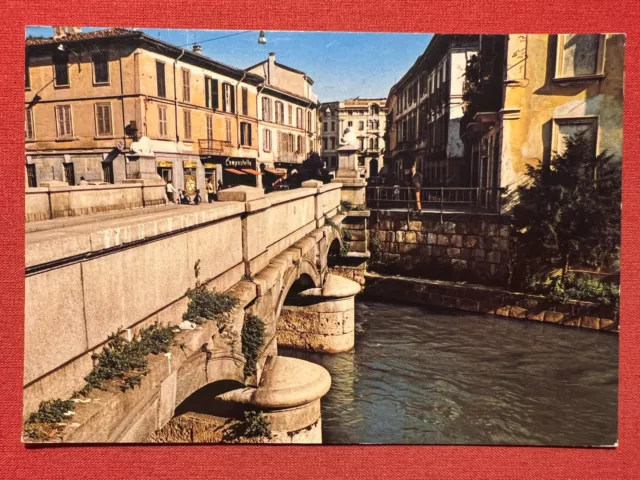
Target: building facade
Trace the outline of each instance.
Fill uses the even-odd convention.
[[[592,142],[595,154],[606,152],[620,159],[622,150],[624,46],[625,38],[624,34],[578,35],[511,34],[507,35],[482,35],[480,39],[480,53],[470,64],[464,132],[466,148],[471,168],[472,186],[501,188],[512,191],[524,180],[527,166],[548,161],[553,155],[563,153],[565,138],[583,130]]]
[[[139,31],[120,29],[73,33],[58,28],[57,37],[26,40],[25,104],[26,186],[37,186],[54,180],[77,184],[82,176],[89,182],[117,183],[127,179],[156,174],[191,194],[197,189],[203,190],[208,177],[227,186],[239,185],[262,186],[261,162],[273,167],[273,154],[268,146],[278,144],[275,137],[269,145],[260,126],[262,98],[268,95],[285,96],[278,86],[271,85],[259,74],[226,65],[203,55],[197,45],[187,50],[150,37]],[[304,116],[317,111],[317,101],[308,86],[308,100],[296,92],[291,93],[287,105],[305,106],[303,120],[313,128],[294,126],[304,138],[302,151],[307,152],[318,144],[313,135],[317,121]],[[155,171],[141,172],[141,158],[155,160]]]
[[[320,107],[321,136],[322,140],[321,151],[323,162],[328,170],[338,170],[338,156],[337,149],[340,143],[340,139],[347,128],[355,132],[359,171],[361,176],[365,178],[377,175],[382,165],[382,161],[385,150],[385,143],[384,134],[386,126],[386,99],[382,98],[371,99],[359,98],[354,98],[339,102],[323,103]]]
[[[258,121],[258,137],[260,161],[265,178],[263,182],[265,187],[272,185],[285,167],[289,171],[302,164],[312,153],[318,152],[318,98],[313,92],[313,81],[307,74],[277,62],[275,53],[270,53],[266,60],[246,69],[248,73],[261,76],[265,80],[258,88],[256,117]]]
[[[460,125],[463,115],[463,91],[465,67],[469,58],[478,51],[478,35],[435,35],[424,52],[404,76],[390,90],[386,104],[389,114],[387,168],[394,181],[403,182],[413,163],[423,175],[423,186],[445,185],[458,186],[468,184],[468,167],[464,154],[464,147],[460,134]]]

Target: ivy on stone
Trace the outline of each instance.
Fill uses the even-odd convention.
[[[257,362],[265,341],[265,326],[263,320],[257,316],[252,314],[246,314],[241,334],[242,348],[242,353],[245,358],[244,373],[245,379],[257,373]]]

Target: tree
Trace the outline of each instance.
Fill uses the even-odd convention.
[[[553,157],[549,162],[527,167],[528,182],[518,188],[519,202],[514,208],[512,224],[515,242],[513,273],[512,281],[518,288],[525,288],[535,282],[541,280],[550,269],[561,268],[563,279],[572,265],[600,269],[610,259],[618,254],[620,242],[621,196],[621,163],[607,152],[595,155],[592,141],[585,132],[573,135],[566,140],[564,153]]]

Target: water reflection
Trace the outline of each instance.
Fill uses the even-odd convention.
[[[356,351],[337,355],[318,354],[280,349],[279,354],[301,358],[323,365],[332,375],[332,388],[322,402],[324,443],[397,443],[579,445],[611,445],[617,441],[617,420],[618,343],[615,335],[538,323],[446,311],[429,310],[419,307],[367,301],[357,302],[356,321],[362,333],[356,336]]]

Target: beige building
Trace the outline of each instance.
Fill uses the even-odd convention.
[[[606,152],[622,159],[623,85],[625,36],[621,34],[556,35],[534,34],[513,34],[508,35],[482,35],[480,53],[473,65],[476,69],[475,76],[484,79],[475,94],[469,95],[470,100],[467,106],[465,139],[470,160],[473,185],[486,188],[499,187],[511,192],[525,179],[526,166],[548,161],[553,155],[563,153],[565,138],[584,130],[593,143],[594,154]]]
[[[460,134],[460,125],[463,115],[463,88],[466,63],[473,54],[477,53],[478,35],[438,35],[434,36],[423,53],[409,70],[390,90],[386,105],[390,115],[390,124],[387,133],[389,140],[388,167],[397,180],[402,182],[412,164],[423,174],[423,186],[448,185],[463,185],[468,182],[468,166],[464,156],[464,146]]]
[[[270,53],[266,60],[246,69],[248,73],[261,76],[266,80],[257,88],[257,107],[259,158],[262,165],[262,172],[265,176],[264,183],[267,188],[273,182],[274,168],[284,167],[290,170],[308,158],[311,153],[318,151],[318,98],[313,92],[313,80],[305,73],[277,62],[275,53]]]
[[[179,188],[192,193],[197,187],[203,191],[206,177],[229,185],[241,184],[260,185],[257,89],[264,88],[263,77],[216,61],[201,54],[197,45],[190,51],[152,38],[139,31],[113,29],[84,33],[67,33],[62,29],[55,38],[27,40],[26,54],[25,104],[26,186],[36,186],[52,180],[65,181],[74,186],[83,176],[87,181],[114,183],[125,179],[159,175]],[[155,171],[143,165],[153,165],[155,161]]]
[[[320,106],[322,131],[322,157],[327,169],[335,171],[338,167],[338,155],[336,150],[339,146],[340,139],[347,127],[354,132],[357,142],[358,166],[362,177],[366,178],[377,175],[382,162],[382,158],[385,148],[384,134],[386,126],[386,110],[385,105],[386,99],[382,98],[369,99],[356,97],[345,101],[324,103]]]

